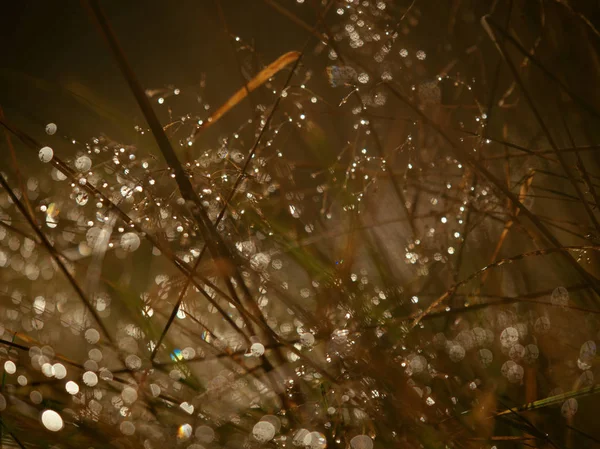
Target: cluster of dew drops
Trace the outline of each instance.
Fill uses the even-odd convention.
[[[174,177],[169,169],[152,170],[153,158],[138,160],[136,147],[119,145],[102,138],[93,138],[71,159],[65,160],[73,172],[70,177],[54,166],[49,177],[62,187],[49,187],[45,179],[29,179],[28,199],[36,203],[36,213],[52,243],[74,247],[64,262],[73,274],[77,274],[77,261],[95,254],[99,244],[122,260],[139,249],[145,237],[160,227],[179,250],[176,254],[188,263],[200,255],[200,247],[189,244],[197,234],[191,220],[185,217],[182,201],[168,202],[173,191],[160,188]],[[36,332],[47,345],[30,347],[28,355],[31,368],[48,378],[57,379],[74,403],[62,409],[45,407],[39,415],[40,422],[49,432],[58,432],[82,419],[103,420],[116,425],[124,438],[143,434],[145,446],[152,447],[151,439],[157,436],[147,429],[148,413],[135,407],[142,396],[163,397],[168,393],[185,398],[183,381],[190,373],[181,367],[171,370],[166,377],[156,375],[143,393],[139,384],[118,382],[109,366],[118,356],[109,348],[84,307],[71,299],[69,293],[45,288],[35,296],[17,288],[5,292],[16,307],[6,313],[8,329],[2,328],[2,335],[7,336],[16,331]],[[295,446],[322,448],[327,447],[327,438],[321,431],[302,428],[281,432],[282,424],[288,422],[284,415],[266,414],[252,426],[249,436],[253,444],[263,444],[273,440],[285,447],[288,440]],[[8,249],[21,252],[12,256],[3,250],[1,262],[32,281],[55,280],[56,266],[49,262],[47,266],[39,264],[41,257],[32,239],[9,236],[9,232],[2,231],[2,240],[9,239]],[[189,448],[196,449],[211,445],[218,436],[213,427],[227,420],[239,424],[242,417],[214,410],[212,415],[196,412],[198,400],[177,403],[182,413],[203,418],[204,423],[194,428],[187,421],[178,426],[175,437],[178,442],[190,442]],[[144,342],[144,333],[137,325],[119,320],[117,338],[119,351],[127,369],[136,372],[148,368],[140,356],[146,350],[154,349],[155,341]],[[62,326],[76,336],[83,335],[88,349],[86,363],[74,369],[55,353]],[[252,240],[240,240],[234,246],[248,261],[248,267],[257,272],[280,271],[285,261],[266,252],[257,252],[257,243]],[[33,380],[17,350],[1,348],[5,372],[11,381],[14,375],[19,386],[26,387]],[[238,164],[245,160],[241,152],[230,152],[222,146],[218,151],[205,153],[195,163],[185,165],[191,177],[228,157]],[[288,336],[297,330],[297,349],[310,350],[316,344],[315,335],[296,319],[280,324],[281,333]],[[214,221],[223,205],[209,174],[201,180],[201,198]],[[221,394],[226,387],[240,389],[249,387],[244,381],[233,382],[235,371],[224,370],[209,382],[209,389]],[[201,334],[203,340],[219,349],[243,347],[238,337],[224,331],[221,336],[214,332]],[[174,363],[204,356],[206,347],[191,345],[174,351],[169,356]],[[167,300],[178,283],[167,274],[159,274],[155,277],[158,299]],[[95,292],[92,305],[100,318],[110,317],[112,298],[107,292]],[[372,449],[372,437],[355,432],[349,443],[354,449]],[[244,356],[257,359],[264,355],[266,347],[254,336]],[[56,155],[50,145],[39,149],[39,160],[46,165],[52,163]],[[143,316],[150,319],[154,313],[149,292],[141,295]],[[32,389],[28,398],[33,405],[44,406],[46,398],[40,389]],[[131,223],[118,223],[111,213],[111,204],[128,214]],[[241,188],[249,205],[269,193],[268,188],[258,196]],[[181,321],[194,310],[183,304],[176,315]],[[50,137],[58,133],[57,125],[49,122],[45,131]],[[290,216],[298,218],[301,205],[289,205]],[[299,296],[307,299],[317,282],[310,287],[300,289]],[[259,159],[251,168],[255,175],[266,165]],[[4,410],[12,400],[0,394],[0,409]],[[104,193],[105,197],[97,197],[87,189],[89,184]],[[116,381],[120,394],[109,394],[108,386],[115,386]],[[255,381],[254,389],[265,389],[264,382]],[[269,299],[262,295],[260,305],[267,306]],[[59,332],[49,329],[59,320]],[[297,361],[297,355],[289,353],[290,361]],[[6,222],[14,224],[13,217],[5,216]],[[153,256],[160,256],[161,252],[153,247]],[[335,407],[328,407],[329,415],[336,413]],[[152,191],[152,202],[148,201],[148,191]],[[225,175],[218,180],[229,182]],[[22,198],[22,192],[16,190],[17,196]],[[303,367],[298,373],[306,374]],[[250,404],[257,407],[256,399]],[[335,334],[346,335],[343,330]]]
[[[88,312],[59,277],[57,266],[31,238],[0,227],[0,267],[12,269],[9,280],[25,278],[34,286],[1,287],[12,306],[2,314],[1,337],[9,341],[16,332],[35,335],[40,342],[31,346],[25,358],[15,347],[0,347],[6,385],[0,396],[0,412],[14,405],[17,392],[29,390],[27,407],[33,406],[44,429],[55,433],[82,420],[106,422],[118,428],[121,438],[140,438],[147,448],[158,447],[160,439],[173,438],[191,449],[214,448],[228,439],[219,429],[229,423],[247,431],[240,444],[290,446],[323,449],[334,442],[356,449],[373,449],[377,428],[364,423],[377,418],[361,410],[385,398],[385,392],[369,387],[360,392],[356,382],[329,392],[330,403],[313,405],[316,417],[302,426],[292,426],[284,411],[276,410],[277,396],[265,380],[243,377],[244,369],[218,367],[205,376],[205,392],[199,395],[187,385],[197,372],[185,364],[211,354],[241,351],[247,364],[258,363],[268,350],[266,342],[254,336],[248,345],[223,322],[205,319],[216,314],[215,306],[184,301],[175,315],[181,323],[198,322],[215,326],[201,334],[201,344],[184,332],[160,371],[147,361],[156,344],[139,325],[112,314],[114,298],[107,291],[93,291],[91,305],[99,318],[116,320],[116,348],[109,345]],[[353,304],[361,301],[373,313],[377,339],[383,337],[394,322],[393,308],[388,303],[392,293],[371,279],[366,268],[332,284],[349,292],[352,304],[338,305],[334,331],[323,336],[277,300],[278,288],[307,303],[316,299],[320,281],[296,281],[298,269],[277,246],[277,233],[266,215],[272,196],[293,178],[293,162],[282,175],[280,161],[286,161],[285,145],[278,139],[291,127],[306,131],[319,116],[310,112],[325,100],[311,89],[312,71],[305,71],[305,82],[272,93],[294,103],[281,120],[275,118],[245,174],[241,172],[258,129],[266,123],[268,108],[217,144],[184,166],[211,220],[246,262],[242,269],[270,326],[282,338],[293,343],[295,351],[286,353],[294,374],[285,381],[284,393],[293,396],[298,379],[318,386],[322,379],[320,372],[305,364],[299,354],[308,353],[327,369],[337,360],[353,360],[353,348],[361,334]],[[73,173],[66,174],[54,165],[47,174],[25,180],[26,193],[15,187],[17,198],[27,196],[44,231],[59,248],[69,248],[63,261],[72,274],[85,273],[84,261],[106,250],[124,262],[146,244],[146,237],[162,233],[176,256],[186,263],[194,263],[202,252],[197,229],[177,191],[173,172],[135,146],[118,144],[103,136],[82,144],[72,139],[77,154],[64,160]],[[312,174],[313,194],[286,193],[284,209],[308,235],[316,231],[311,209],[331,220],[335,209],[323,206],[327,192],[351,192],[336,214],[358,209],[375,179],[390,169],[388,162],[375,154],[367,112],[385,107],[390,98],[379,82],[405,81],[423,105],[440,103],[442,77],[418,78],[411,69],[428,59],[425,50],[403,48],[400,43],[421,18],[417,7],[401,25],[386,21],[386,1],[347,0],[335,9],[342,24],[334,28],[333,38],[339,45],[375,59],[377,69],[369,73],[342,60],[331,47],[326,49],[329,65],[322,71],[352,119],[348,131],[363,144],[351,151],[341,150],[335,167]],[[458,320],[444,332],[430,333],[423,324],[416,330],[422,338],[403,337],[390,358],[404,369],[409,386],[432,412],[414,417],[423,422],[449,415],[452,409],[467,409],[490,371],[499,372],[509,387],[522,388],[526,372],[570,330],[569,290],[557,286],[546,300],[551,307],[520,316],[510,307],[479,313],[474,321]],[[426,276],[428,264],[451,259],[460,244],[465,213],[470,204],[486,208],[493,194],[485,184],[461,190],[458,182],[465,169],[454,158],[425,162],[414,157],[413,136],[409,135],[399,149],[409,156],[405,170],[406,188],[428,181],[432,173],[447,173],[438,192],[427,198],[433,212],[422,235],[408,240],[400,250],[419,276]],[[583,330],[575,336],[582,339],[578,352],[567,363],[567,373],[544,393],[549,397],[594,384],[595,341],[583,338]],[[153,284],[139,296],[144,320],[171,310],[184,283],[173,271],[156,273]],[[78,367],[68,363],[59,344],[62,332],[84,338],[85,362]],[[157,423],[148,408],[140,405],[149,400],[160,400],[176,411],[176,432]],[[46,390],[28,385],[41,376],[56,380],[70,400],[61,397],[63,408],[47,406]],[[210,106],[204,103],[202,115],[185,114],[179,120],[189,135],[181,139],[180,148],[193,147],[193,133],[210,115]],[[1,198],[3,223],[25,230],[6,197]],[[220,220],[227,192],[240,176],[244,177],[230,211]],[[434,388],[439,377],[468,387],[453,396]],[[577,399],[570,398],[559,404],[562,415],[571,419],[578,410]],[[157,101],[159,108],[184,92],[178,88],[160,91]],[[41,163],[51,165],[56,159],[52,146],[42,146],[38,154]],[[434,212],[444,195],[458,198],[441,212]],[[233,306],[222,304],[238,326],[245,325]],[[477,113],[468,126],[485,127],[485,113]],[[123,365],[136,381],[123,380],[114,367]],[[57,125],[51,122],[44,128],[49,138],[59,133]],[[332,422],[348,422],[347,433],[333,429]],[[130,218],[126,223],[115,216],[114,204]],[[412,295],[406,302],[417,306],[422,299]],[[157,260],[164,254],[154,246],[151,253]],[[244,215],[260,217],[246,226]],[[469,85],[450,80],[458,89]],[[105,196],[93,195],[91,185]],[[355,92],[360,98],[360,105],[352,99]],[[597,328],[592,320],[583,327]],[[213,299],[218,295],[206,287]]]

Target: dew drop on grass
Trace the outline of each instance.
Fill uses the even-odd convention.
[[[275,427],[270,422],[264,421],[260,421],[254,425],[252,432],[253,437],[259,442],[264,443],[269,441],[274,438],[275,432]]]
[[[267,268],[269,264],[271,259],[269,255],[261,252],[253,255],[250,260],[250,264],[252,268],[256,271],[263,271]]]
[[[79,391],[79,385],[73,381],[68,381],[65,386],[66,391],[70,394],[73,395],[77,394]]]
[[[151,384],[150,387],[151,394],[155,397],[159,396],[161,393],[161,387],[156,384]]]
[[[353,449],[373,449],[373,442],[371,438],[369,436],[365,435],[357,435],[350,440],[350,444],[352,448]]]
[[[187,423],[180,425],[177,431],[177,437],[180,441],[184,441],[189,439],[192,435],[193,429],[191,425]]]
[[[9,360],[4,363],[4,369],[7,374],[14,374],[16,371],[16,366],[14,362]]]
[[[201,442],[207,444],[211,443],[214,439],[215,438],[215,434],[214,430],[210,427],[205,425],[201,425],[196,429],[195,433],[195,437]]]
[[[568,290],[564,287],[561,286],[556,288],[552,291],[551,298],[551,302],[556,305],[563,306],[567,306],[569,301],[569,294]]]
[[[142,364],[141,358],[134,354],[129,354],[131,355],[128,355],[125,361],[127,367],[132,370],[137,370],[141,368]]]
[[[315,340],[315,338],[313,334],[309,332],[305,332],[300,335],[300,340],[301,344],[305,347],[310,347],[314,344]]]
[[[453,362],[458,362],[465,358],[466,353],[465,349],[459,344],[452,344],[450,348],[448,353],[450,358]]]
[[[325,449],[327,446],[327,442],[326,438],[321,432],[314,431],[309,434],[305,440],[307,447],[311,449]]]
[[[90,170],[92,165],[92,161],[91,160],[88,156],[84,155],[79,157],[75,160],[75,168],[80,172],[86,172]]]
[[[517,344],[519,338],[519,334],[517,330],[513,327],[508,327],[501,332],[500,339],[501,345],[506,348],[509,348]]]
[[[58,413],[53,410],[44,410],[41,415],[41,421],[45,428],[50,431],[54,432],[58,432],[64,427],[64,423],[62,417]]]
[[[525,349],[526,349],[524,359],[527,363],[531,364],[535,362],[538,359],[539,355],[539,351],[538,347],[534,344],[528,344]]]
[[[363,84],[365,84],[369,82],[369,75],[366,73],[362,73],[358,75],[358,81]]]
[[[139,236],[133,232],[129,232],[122,235],[120,240],[120,244],[122,249],[127,252],[132,252],[136,251],[139,247],[141,242]]]
[[[580,360],[585,361],[591,361],[596,355],[596,345],[594,341],[590,340],[582,344],[582,345],[580,349]]]
[[[100,336],[99,332],[95,329],[94,328],[90,328],[86,330],[85,334],[85,338],[89,344],[95,344],[99,341],[100,337]],[[96,228],[91,228],[94,229]]]
[[[43,147],[39,151],[38,155],[41,162],[46,163],[50,162],[53,158],[54,154],[53,149],[47,146]]]
[[[138,398],[138,394],[136,390],[132,387],[127,386],[122,390],[121,395],[122,398],[125,404],[131,404],[135,402]]]
[[[570,418],[574,416],[577,412],[578,408],[578,403],[576,399],[574,398],[568,398],[563,404],[561,408],[561,414],[566,418]]]
[[[180,404],[180,408],[190,415],[193,414],[195,407],[191,404],[187,402],[184,402]]]
[[[66,377],[67,373],[67,371],[64,365],[60,363],[55,363],[52,367],[52,371],[56,379],[62,379]]]
[[[293,440],[293,444],[296,446],[304,446],[304,442],[307,437],[309,436],[310,432],[306,429],[299,429],[294,435]]]
[[[29,396],[32,403],[38,405],[43,401],[43,397],[41,393],[39,391],[35,390],[31,392]],[[2,407],[0,403],[0,412],[2,409]]]
[[[125,435],[130,436],[134,434],[135,432],[135,424],[130,421],[123,421],[120,425],[119,427],[121,432]]]
[[[256,357],[260,357],[264,354],[265,350],[265,346],[260,343],[253,343],[250,348],[250,352],[251,356]]]
[[[265,421],[270,423],[274,426],[275,430],[275,432],[279,432],[279,431],[281,427],[281,421],[277,416],[273,415],[266,415],[261,418],[261,421]]]
[[[57,131],[57,125],[54,123],[48,123],[45,128],[45,130],[46,134],[51,136],[55,134]]]
[[[87,204],[89,199],[89,197],[87,193],[85,192],[78,192],[75,197],[76,204],[77,203],[79,206],[83,206]]]
[[[98,377],[95,372],[90,371],[88,371],[84,373],[82,377],[83,381],[87,386],[91,387],[95,386],[98,382]]]

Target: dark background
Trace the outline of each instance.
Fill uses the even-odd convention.
[[[0,65],[0,103],[8,119],[25,126],[30,134],[43,136],[44,124],[53,121],[59,125],[59,134],[69,134],[76,138],[86,138],[101,131],[124,140],[135,138],[133,124],[144,124],[138,108],[107,48],[80,2],[75,0],[57,1],[3,1],[0,17],[0,40],[3,44]],[[184,92],[196,91],[201,78],[205,75],[208,88],[202,95],[214,108],[225,101],[242,83],[232,46],[224,29],[213,0],[194,0],[171,1],[151,0],[146,1],[105,1],[101,3],[134,70],[144,88],[158,88],[173,84]],[[229,30],[254,44],[256,49],[268,62],[286,52],[300,48],[306,39],[306,33],[282,17],[262,2],[251,0],[221,2]],[[301,15],[308,8],[299,8],[295,12]],[[315,23],[309,14],[308,21]]]

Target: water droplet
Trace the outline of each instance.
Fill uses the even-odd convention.
[[[100,337],[99,333],[96,329],[90,328],[86,330],[85,334],[85,338],[89,344],[95,344],[99,341]],[[94,229],[96,228],[91,228]]]
[[[98,377],[95,372],[90,371],[88,371],[84,373],[82,377],[83,381],[87,386],[91,387],[95,386],[98,382]]]
[[[508,327],[501,332],[500,339],[501,345],[505,348],[509,348],[513,346],[518,342],[519,338],[519,334],[517,329],[513,327]]]
[[[193,414],[194,410],[194,406],[193,405],[188,403],[189,402],[184,402],[180,404],[180,408],[190,415]]]
[[[90,170],[92,165],[92,161],[91,160],[88,156],[84,155],[79,157],[75,160],[75,168],[80,172],[86,172]]]
[[[46,146],[42,148],[39,151],[38,155],[41,162],[46,163],[50,162],[53,158],[54,153],[52,148]]]
[[[195,437],[200,441],[207,444],[211,443],[214,439],[215,435],[215,433],[213,429],[205,425],[201,425],[196,429],[195,433]]]
[[[372,449],[373,447],[373,442],[371,438],[369,436],[365,435],[357,435],[350,440],[350,445],[351,445],[353,449]]]
[[[14,362],[9,360],[4,363],[4,369],[7,374],[14,374],[16,371],[16,366]]]
[[[89,199],[89,195],[85,192],[78,192],[75,197],[75,199],[76,203],[80,206],[82,206],[86,205]]]
[[[64,423],[62,417],[56,412],[52,410],[44,410],[41,415],[41,420],[44,427],[50,431],[55,432],[60,431],[64,427]]]
[[[450,358],[453,362],[458,362],[462,360],[465,356],[466,352],[464,348],[459,344],[451,344],[450,348],[448,353]]]
[[[48,123],[45,128],[45,132],[49,135],[51,136],[55,134],[57,131],[57,125],[54,123]]]
[[[120,425],[119,427],[121,432],[125,435],[129,436],[134,434],[135,432],[135,424],[130,421],[123,421]]]
[[[576,399],[574,398],[568,398],[563,404],[561,408],[561,413],[565,418],[569,418],[573,417],[576,413],[578,409],[578,403]]]
[[[132,387],[128,386],[122,390],[121,395],[122,398],[125,404],[131,404],[135,402],[138,398],[138,394],[136,390]]]
[[[73,395],[77,394],[79,391],[79,386],[76,382],[72,381],[68,381],[65,386],[66,391],[70,394]]]
[[[140,245],[140,239],[137,234],[133,232],[129,232],[122,235],[120,241],[121,248],[125,251],[132,252],[138,249]]]
[[[309,332],[305,332],[307,333],[302,333],[300,336],[300,341],[303,346],[308,347],[312,346],[315,342],[315,338],[313,334]]]
[[[260,343],[253,343],[250,348],[251,354],[251,356],[258,357],[262,356],[263,355],[265,351],[265,346]]]
[[[187,440],[191,437],[193,429],[191,425],[187,423],[180,425],[177,431],[177,438],[180,440]]]
[[[308,448],[313,449],[325,449],[327,446],[327,441],[325,437],[322,433],[314,431],[310,433],[305,439],[305,443]]]
[[[275,427],[270,422],[264,421],[258,421],[253,428],[252,433],[253,437],[260,443],[264,443],[271,440],[275,434]]]
[[[57,379],[62,379],[66,377],[67,373],[67,371],[64,365],[60,363],[55,363],[52,367],[52,372],[54,373],[54,377]]]
[[[271,259],[269,255],[265,253],[258,253],[254,255],[250,260],[250,264],[252,268],[256,271],[263,271],[267,268],[269,264]]]
[[[569,295],[568,290],[564,287],[561,286],[554,289],[551,295],[551,300],[552,304],[563,306],[564,306],[568,305],[569,299]]]

